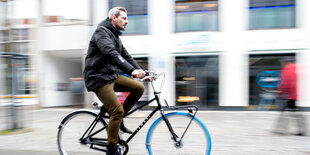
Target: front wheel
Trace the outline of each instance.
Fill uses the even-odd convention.
[[[194,117],[187,113],[183,112],[172,112],[164,115],[170,123],[175,133],[178,137],[178,142],[174,141],[165,122],[162,117],[159,118],[153,123],[148,132],[146,140],[146,144],[149,155],[181,155],[209,155],[211,151],[211,140],[210,135],[205,125],[196,117]],[[187,127],[191,120],[193,120],[188,128]],[[182,139],[183,133],[184,135]]]

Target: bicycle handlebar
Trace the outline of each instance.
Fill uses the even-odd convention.
[[[143,78],[139,80],[142,82],[150,82],[155,93],[156,92],[161,92],[161,90],[162,90],[165,79],[165,73],[163,72],[158,74],[153,71],[151,71],[145,70],[146,74],[147,75]],[[157,80],[160,76],[164,76],[163,77],[160,88],[159,87],[159,91],[156,91],[154,85],[153,86],[153,81]]]
[[[151,82],[157,80],[161,75],[165,75],[164,72],[158,74],[152,71],[147,71],[146,69],[145,73],[146,71],[146,76],[144,78],[140,79],[141,81],[146,82]]]

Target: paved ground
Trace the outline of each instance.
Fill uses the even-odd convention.
[[[310,155],[310,136],[295,136],[296,126],[294,122],[287,125],[291,128],[287,132],[287,134],[281,135],[275,134],[271,132],[274,129],[275,123],[280,113],[273,111],[262,112],[258,111],[199,111],[198,117],[205,123],[212,137],[212,155],[284,155]],[[57,128],[60,121],[65,115],[75,109],[67,109],[54,108],[50,109],[33,110],[26,112],[27,118],[25,125],[27,128],[21,133],[17,133],[13,135],[0,135],[0,155],[56,155],[58,154],[56,142]],[[152,120],[144,126],[138,136],[133,139],[130,144],[130,155],[143,155],[147,154],[145,147],[145,141],[146,133]],[[143,118],[150,112],[148,111],[141,111],[131,117],[126,119],[125,122],[129,128],[134,129],[134,127],[141,123]],[[302,112],[307,121],[307,128],[310,129],[310,112]],[[6,127],[3,112],[0,116],[0,127]],[[96,154],[103,154],[102,152],[96,152]]]

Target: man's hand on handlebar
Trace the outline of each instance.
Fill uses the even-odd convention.
[[[140,79],[145,77],[146,76],[146,72],[144,70],[140,69],[136,69],[130,74],[135,78],[140,78]]]

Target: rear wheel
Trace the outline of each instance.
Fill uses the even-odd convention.
[[[95,119],[97,115],[97,114],[94,113],[90,111],[84,110],[79,110],[81,111],[76,111],[70,114],[63,119],[58,129],[57,141],[58,149],[61,155],[72,155],[87,154],[91,153],[92,154],[102,154],[102,152],[91,149],[89,149],[91,145],[84,142],[81,142],[80,139]],[[106,126],[106,124],[102,118],[100,118],[99,121],[94,128],[92,133]],[[102,131],[92,137],[107,139],[107,133],[106,131]]]

